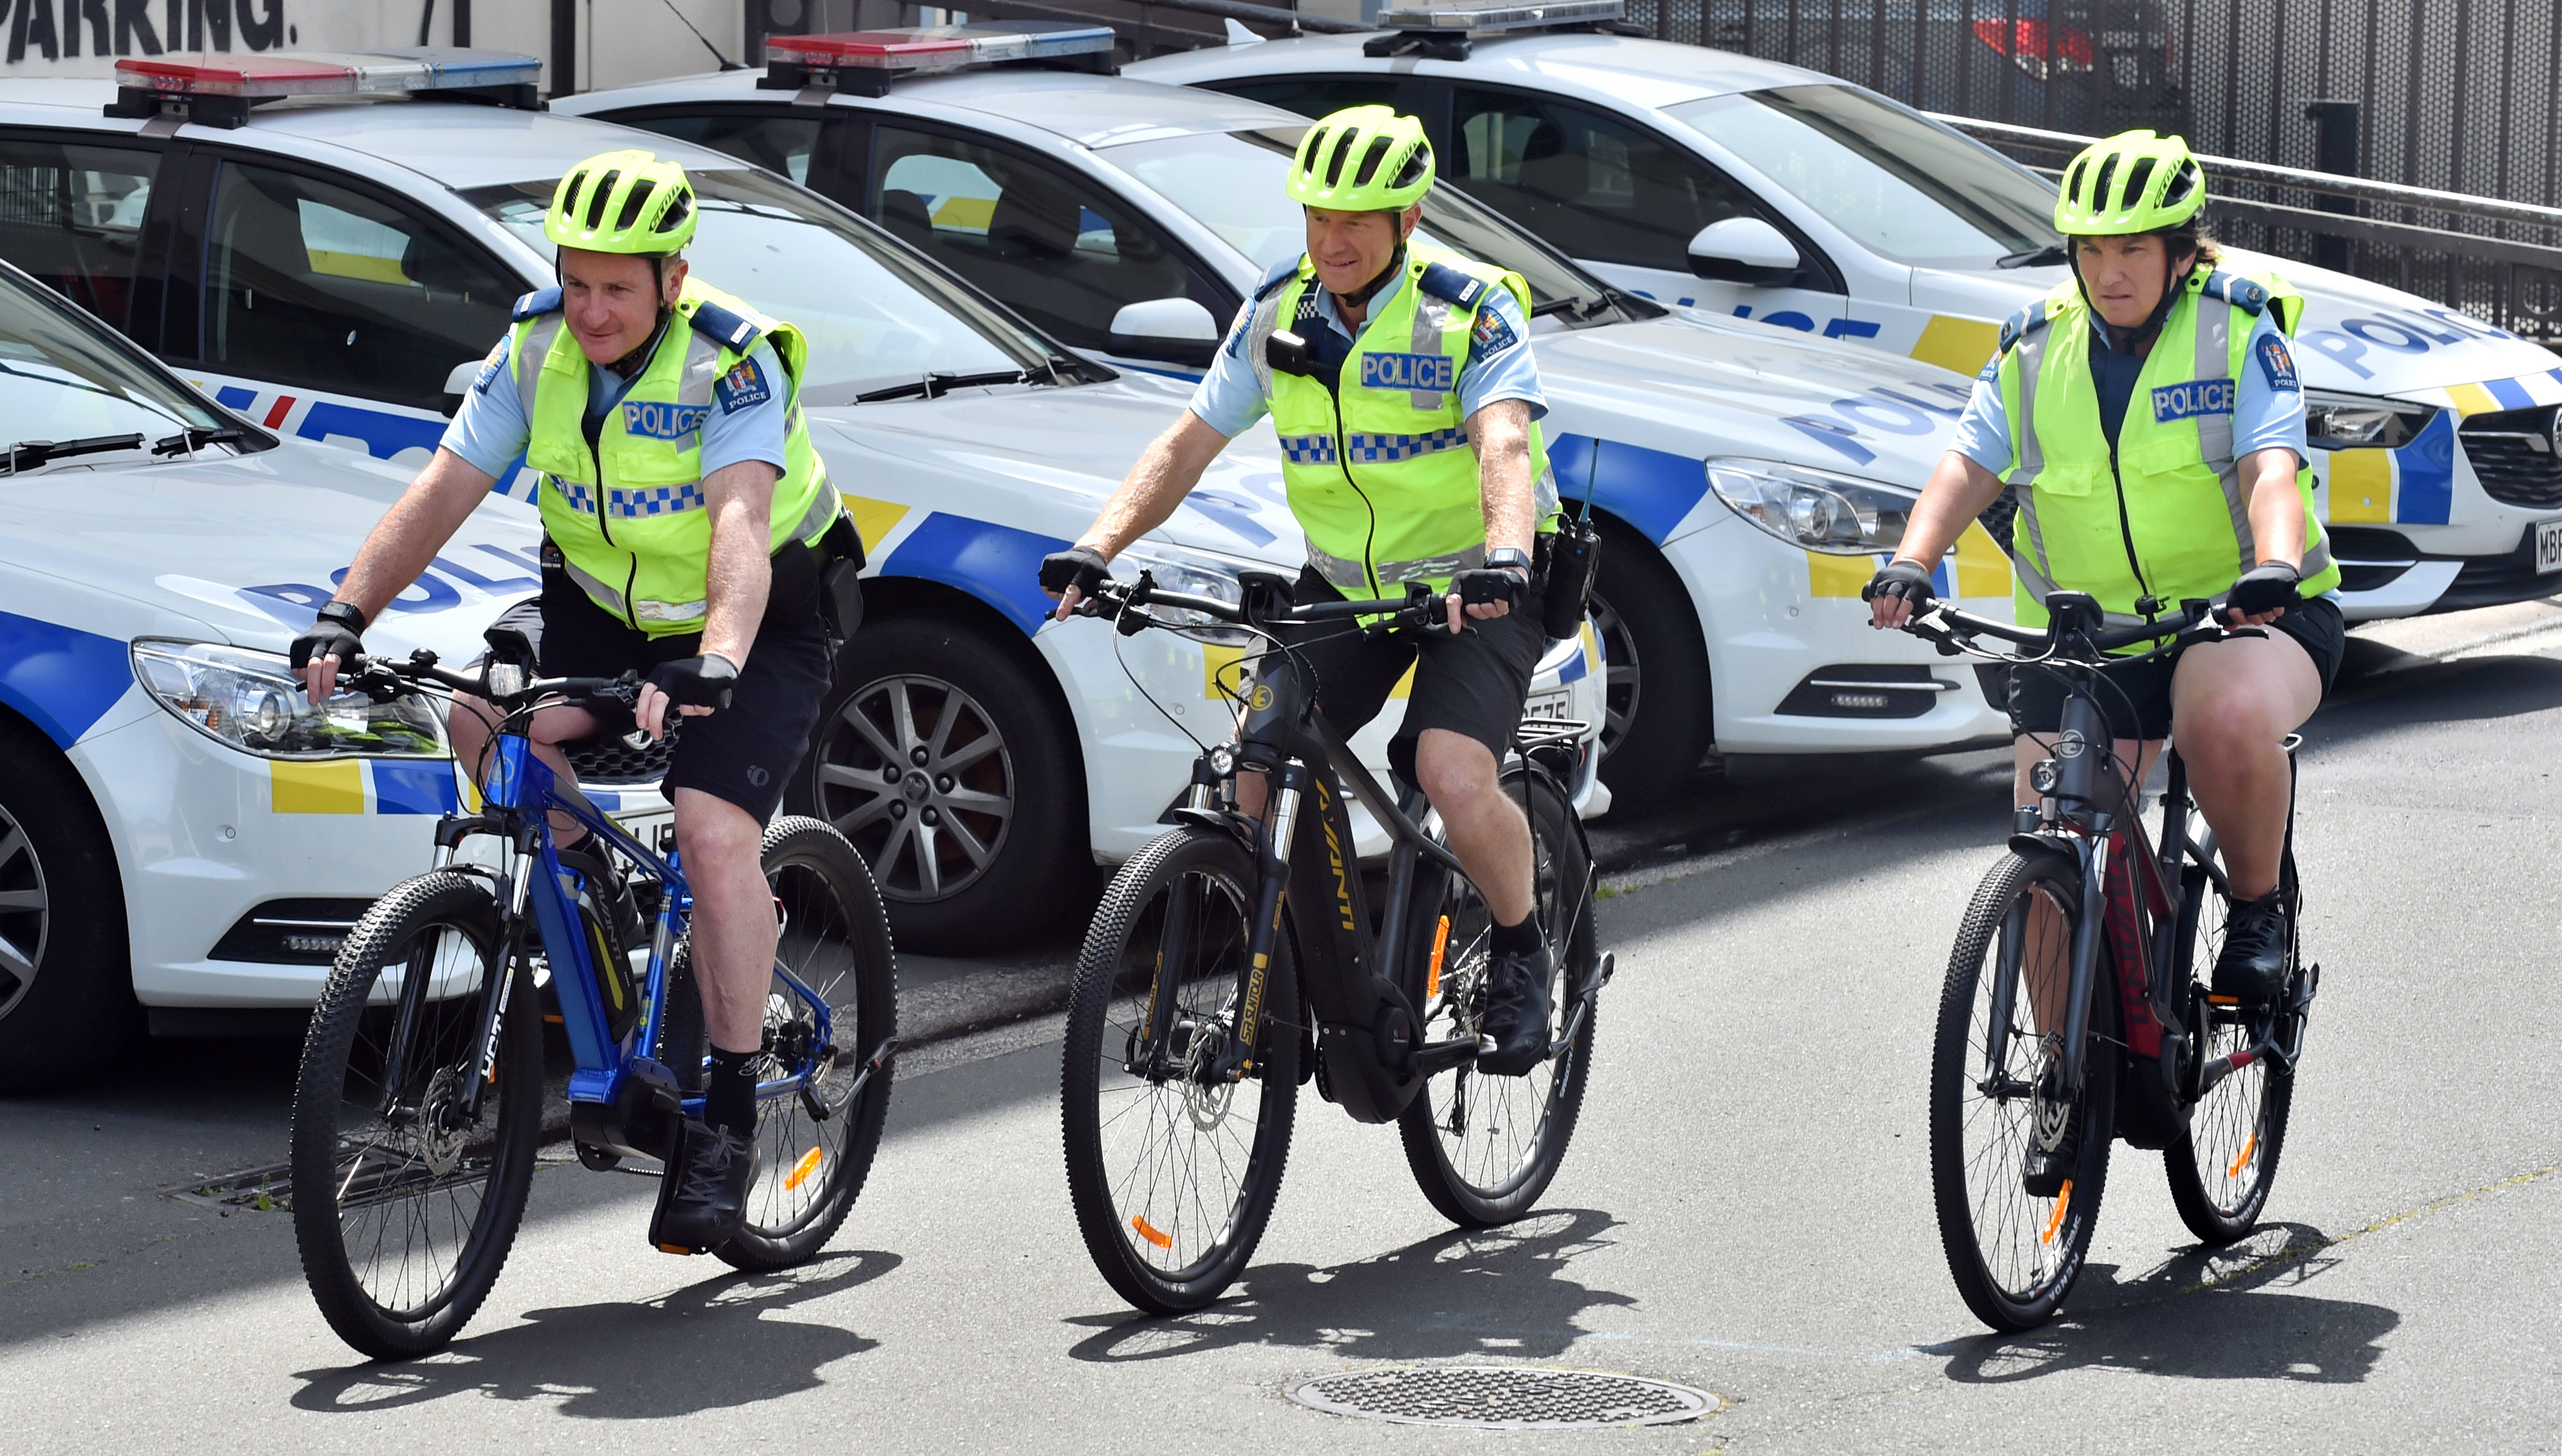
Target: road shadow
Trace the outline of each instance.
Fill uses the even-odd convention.
[[[2349,653],[2330,696],[2303,731],[2309,748],[2325,748],[2401,728],[2431,723],[2494,720],[2562,708],[2562,659],[2538,655],[2484,655],[2446,661],[2416,659],[2377,644],[2352,639],[2351,645],[2368,649]]]
[[[465,1394],[552,1402],[563,1416],[617,1420],[654,1419],[750,1405],[820,1386],[828,1364],[875,1349],[879,1343],[832,1324],[769,1318],[798,1304],[844,1292],[886,1274],[903,1262],[895,1253],[845,1250],[823,1255],[800,1269],[760,1275],[728,1274],[691,1284],[654,1301],[606,1303],[526,1312],[525,1324],[458,1341],[436,1356],[413,1361],[298,1372],[305,1384],[289,1401],[300,1410],[330,1413],[372,1413]]]
[[[2301,1291],[2339,1262],[2326,1235],[2302,1224],[2271,1224],[2227,1250],[2191,1248],[2131,1279],[2114,1266],[2092,1265],[2056,1323],[2021,1335],[1982,1337],[1928,1348],[1949,1357],[1946,1376],[1962,1383],[2004,1384],[2089,1368],[2186,1378],[2279,1380],[2323,1384],[2355,1384],[2369,1377],[2383,1352],[2380,1341],[2402,1323],[2400,1313],[2378,1305],[2316,1297]]]
[[[1572,1261],[1612,1242],[1604,1236],[1617,1222],[1602,1211],[1559,1209],[1539,1212],[1500,1229],[1451,1231],[1367,1260],[1335,1266],[1277,1263],[1254,1266],[1239,1280],[1236,1291],[1202,1312],[1164,1318],[1112,1314],[1071,1318],[1064,1323],[1097,1330],[1068,1352],[1076,1360],[1113,1364],[1161,1360],[1250,1346],[1306,1348],[1353,1360],[1423,1360],[1472,1356],[1554,1360],[1590,1332],[1578,1322],[1587,1309],[1635,1305],[1632,1296],[1590,1288],[1570,1278]]]

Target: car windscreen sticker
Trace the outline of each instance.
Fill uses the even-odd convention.
[[[2272,391],[2298,391],[2299,385],[2293,360],[2283,339],[2275,335],[2268,335],[2259,339],[2255,347],[2255,354]]]
[[[1478,313],[1472,329],[1473,346],[1479,357],[1488,357],[1501,354],[1513,347],[1519,339],[1507,321],[1495,309],[1487,308]]]
[[[2156,388],[2151,391],[2154,417],[2157,423],[2169,423],[2201,416],[2230,414],[2234,411],[2235,385],[2231,379],[2197,380]]]
[[[1453,361],[1446,355],[1427,354],[1364,352],[1361,364],[1361,383],[1363,387],[1412,391],[1450,391],[1454,383]]]
[[[709,412],[709,406],[689,406],[668,402],[640,402],[627,401],[622,406],[624,430],[629,435],[672,442],[696,432]]]
[[[714,383],[715,393],[726,416],[768,402],[771,394],[762,371],[753,359],[745,359]]]

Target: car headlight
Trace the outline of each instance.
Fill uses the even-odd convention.
[[[1151,572],[1157,587],[1174,592],[1207,597],[1231,604],[1242,603],[1241,571],[1278,571],[1269,564],[1239,560],[1190,548],[1149,541],[1127,547],[1114,559],[1115,576],[1133,582],[1141,569]],[[1198,613],[1165,608],[1150,608],[1151,613],[1167,623],[1195,631],[1194,635],[1225,642],[1247,641],[1249,634]]]
[[[344,693],[316,706],[309,704],[284,655],[212,643],[140,639],[130,648],[136,677],[161,706],[227,747],[267,758],[306,758],[359,755],[425,758],[449,757],[437,704],[423,693],[407,692],[382,704],[361,693]]]
[[[1894,551],[1903,536],[1919,492],[1788,463],[1753,459],[1712,458],[1705,462],[1710,484],[1720,500],[1744,519],[1789,544],[1825,554],[1860,555]]]
[[[2435,407],[2375,397],[2308,391],[2305,397],[2307,439],[2312,447],[2326,450],[2395,448],[2410,442],[2426,429],[2438,412]]]

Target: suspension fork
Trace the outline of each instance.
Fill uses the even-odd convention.
[[[2082,912],[2072,942],[2072,969],[2068,992],[2061,1086],[2077,1095],[2082,1087],[2086,1049],[2097,980],[2097,962],[2106,920],[2105,876],[2111,838],[2104,833],[2083,842]]]
[[[1224,1074],[1232,1063],[1237,1075],[1251,1072],[1269,975],[1270,960],[1280,937],[1280,918],[1288,874],[1289,854],[1304,795],[1312,774],[1306,762],[1292,758],[1282,768],[1258,848],[1257,898],[1248,946],[1249,958],[1244,989],[1230,1046],[1221,1056],[1219,1070]]]
[[[464,1114],[476,1117],[484,1091],[494,1082],[499,1038],[510,997],[528,903],[533,865],[538,857],[534,830],[528,830],[518,844],[509,870],[506,909],[501,925],[496,968],[485,980],[474,1075],[469,1078],[462,1103]]]

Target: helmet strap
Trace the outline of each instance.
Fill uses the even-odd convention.
[[[1387,264],[1377,275],[1355,290],[1335,295],[1347,307],[1363,307],[1402,271],[1407,252],[1405,241],[1400,237],[1398,244]]]
[[[628,379],[634,376],[645,365],[666,332],[672,311],[662,303],[659,308],[656,325],[646,340],[625,355],[606,366],[620,377]]]

